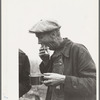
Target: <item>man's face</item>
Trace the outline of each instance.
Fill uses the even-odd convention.
[[[51,35],[53,34],[47,33],[36,33],[36,37],[38,38],[38,44],[44,45],[49,47],[50,50],[54,50],[59,46],[59,42],[57,41],[56,36]]]

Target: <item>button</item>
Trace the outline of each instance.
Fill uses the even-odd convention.
[[[59,85],[55,87],[57,88],[55,89],[60,89],[60,85]]]
[[[76,89],[78,87],[74,85],[73,87]]]
[[[60,66],[62,63],[59,63]]]

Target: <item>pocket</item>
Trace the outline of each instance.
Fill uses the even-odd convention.
[[[56,73],[63,74],[64,70],[64,65],[61,57],[54,62],[53,63],[53,72]]]

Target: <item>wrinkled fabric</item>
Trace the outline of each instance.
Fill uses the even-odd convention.
[[[62,92],[61,92],[58,93],[57,91],[57,89],[55,89],[56,92],[53,91],[55,87],[53,88],[49,86],[48,89],[46,100],[96,100],[96,69],[95,64],[89,52],[85,46],[81,44],[75,43],[70,40],[67,37],[64,41],[63,45],[57,50],[59,51],[55,51],[50,60],[47,66],[44,66],[43,61],[40,65],[40,69],[41,73],[52,72],[57,71],[57,73],[58,73],[63,70],[63,74],[67,77],[66,78],[63,85],[62,83]],[[64,66],[64,70],[62,67],[62,70],[56,68],[55,70],[54,65],[57,64],[58,59],[60,55],[62,59],[62,63],[60,62],[58,62],[60,66],[61,63],[61,66],[59,68],[62,66]],[[56,94],[55,98],[53,98],[52,92],[54,92],[53,94]],[[58,96],[58,98],[56,98],[57,94],[57,92],[59,95]],[[59,97],[60,95],[61,97],[61,98]],[[64,94],[61,94],[62,93]]]

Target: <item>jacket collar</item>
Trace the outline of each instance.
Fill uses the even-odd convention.
[[[56,50],[52,56],[55,57],[59,56],[60,54],[61,56],[61,52],[64,56],[69,57],[70,49],[73,43],[72,41],[67,38],[64,38],[64,42],[63,42],[58,50]]]
[[[63,50],[61,51],[64,56],[69,57],[70,51],[71,45],[72,47],[73,42],[67,38],[64,38],[65,44]]]

